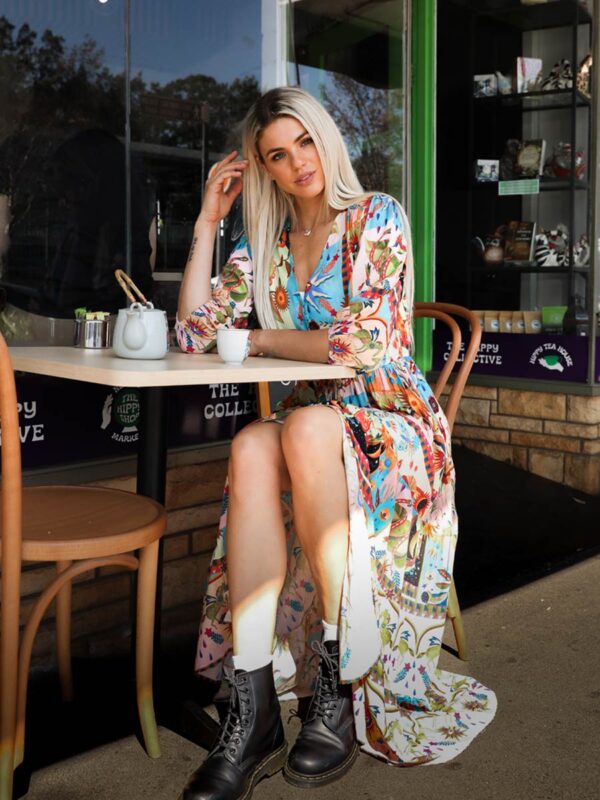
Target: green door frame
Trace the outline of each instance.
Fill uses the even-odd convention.
[[[411,84],[409,116],[410,120],[410,176],[411,222],[415,269],[415,301],[430,302],[434,300],[435,170],[435,104],[436,0],[411,0]],[[432,325],[430,320],[418,319],[415,325],[415,358],[422,371],[430,370],[432,362]]]

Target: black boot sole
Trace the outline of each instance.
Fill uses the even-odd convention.
[[[252,775],[248,789],[238,800],[249,800],[255,786],[262,778],[272,776],[281,770],[285,765],[287,758],[287,742],[284,741],[280,748],[269,755],[259,764]]]
[[[295,771],[286,764],[283,769],[283,776],[286,782],[294,786],[303,788],[312,787],[317,787],[331,783],[339,779],[350,770],[359,753],[359,748],[357,743],[355,742],[352,750],[345,760],[335,768],[326,772],[315,775],[306,775]]]
[[[262,760],[256,767],[254,771],[249,777],[249,783],[245,792],[235,800],[249,800],[257,783],[265,777],[269,777],[275,774],[284,767],[287,757],[287,742],[284,741],[282,745]],[[182,800],[183,794],[178,799]]]

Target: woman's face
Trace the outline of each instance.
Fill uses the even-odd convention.
[[[315,144],[301,123],[293,117],[281,116],[264,129],[258,141],[258,147],[263,166],[282,191],[299,198],[312,198],[321,194],[325,187],[324,173]]]

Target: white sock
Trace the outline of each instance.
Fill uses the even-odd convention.
[[[324,620],[322,620],[323,633],[323,637],[322,641],[338,641],[338,625],[329,624]]]
[[[272,654],[248,653],[246,654],[234,655],[232,656],[233,664],[235,670],[243,670],[249,672],[263,667],[272,662]]]

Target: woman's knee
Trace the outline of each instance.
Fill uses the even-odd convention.
[[[285,422],[281,435],[282,450],[290,470],[299,464],[310,464],[322,458],[341,457],[342,431],[337,413],[332,409],[325,406],[310,406],[296,410],[289,415]]]
[[[250,482],[255,478],[267,479],[270,475],[280,478],[284,464],[278,432],[279,431],[265,430],[266,425],[271,423],[255,423],[244,428],[234,436],[231,445],[228,468],[230,481],[238,481]]]

